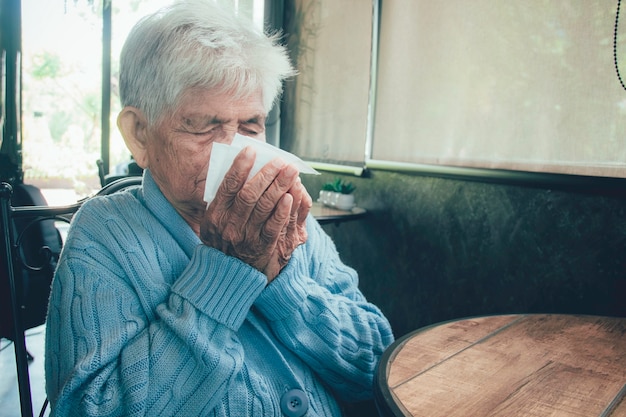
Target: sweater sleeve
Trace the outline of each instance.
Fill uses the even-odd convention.
[[[277,337],[312,369],[345,401],[358,401],[371,398],[375,368],[384,350],[394,339],[389,322],[377,307],[367,301],[358,288],[358,280],[356,272],[342,263],[333,243],[315,220],[309,218],[308,223],[309,238],[306,244],[298,248],[290,262],[281,273],[263,292],[254,305],[265,315]]]
[[[163,273],[163,259],[133,259],[150,254],[149,250],[134,250],[136,243],[130,239],[108,246],[92,236],[85,235],[68,239],[53,282],[47,325],[46,352],[46,387],[54,415],[66,416],[161,415],[206,415],[224,395],[231,381],[240,371],[243,361],[243,349],[235,334],[254,301],[266,285],[266,278],[250,267],[213,249],[198,244],[183,272],[153,294],[143,288],[152,285],[145,280],[152,278],[154,283],[168,282],[167,277],[155,276]],[[124,252],[124,256],[106,251],[113,246]],[[215,278],[229,276],[229,280]],[[159,300],[146,300],[148,296]],[[152,302],[157,308],[150,309]]]

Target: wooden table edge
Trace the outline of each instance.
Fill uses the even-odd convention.
[[[492,315],[470,316],[438,322],[419,328],[404,335],[397,339],[390,345],[385,350],[381,356],[374,375],[374,393],[375,401],[378,411],[381,416],[389,416],[393,417],[409,415],[407,410],[400,406],[396,400],[387,382],[391,364],[403,345],[410,341],[413,336],[420,333],[425,332],[433,328],[456,322],[481,318],[490,317],[508,316],[522,318],[528,316],[528,314],[494,314]]]
[[[457,318],[435,323],[425,326],[410,332],[400,337],[387,347],[381,356],[376,368],[374,375],[374,385],[373,389],[375,402],[379,415],[394,417],[411,415],[396,400],[387,382],[391,364],[403,345],[407,343],[412,337],[419,333],[427,331],[433,328],[456,322],[492,317],[514,317],[518,318],[514,322],[533,316],[564,316],[587,317],[602,317],[597,315],[583,314],[536,313],[512,313],[510,314],[496,314],[472,316]],[[607,411],[612,411],[623,400],[626,393],[626,384],[601,417],[604,417]],[[504,327],[509,327],[510,323]]]

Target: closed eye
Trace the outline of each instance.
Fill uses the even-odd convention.
[[[180,126],[177,130],[181,132],[197,136],[204,136],[212,133],[224,122],[214,116],[189,116],[187,117],[183,117],[181,121]]]
[[[264,131],[264,124],[265,120],[261,117],[255,117],[240,123],[239,132],[245,135],[250,136],[256,136]]]
[[[259,135],[260,131],[259,133],[258,129],[252,129],[243,127],[239,129],[239,131],[240,133],[247,136],[255,136]]]
[[[215,127],[201,132],[186,132],[196,136],[202,136],[207,135],[213,133],[216,129]]]

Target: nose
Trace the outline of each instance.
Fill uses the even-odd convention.
[[[237,131],[237,127],[235,126],[223,125],[222,127],[222,131],[219,137],[216,141],[217,142],[229,145],[231,144]]]
[[[221,132],[221,134],[213,141],[218,143],[230,145],[232,142],[236,133],[236,131],[232,131],[228,130],[228,131],[225,130]]]
[[[232,130],[231,129],[227,129],[225,133],[225,143],[229,144],[229,145],[233,142],[235,134],[237,133],[237,131],[236,129]]]

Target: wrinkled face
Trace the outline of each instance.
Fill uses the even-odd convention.
[[[187,220],[199,218],[206,208],[203,198],[206,176],[213,142],[231,143],[234,135],[238,133],[265,141],[265,114],[261,91],[245,99],[234,99],[227,94],[215,94],[203,89],[190,90],[184,97],[178,109],[171,115],[164,118],[149,130],[149,138],[147,145],[148,166],[156,182],[165,196]]]

